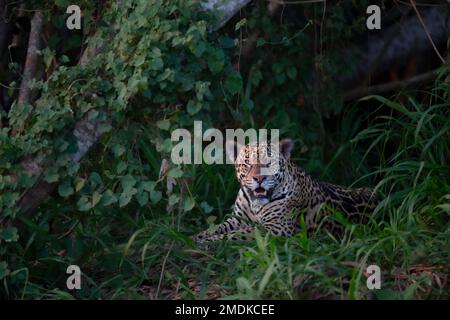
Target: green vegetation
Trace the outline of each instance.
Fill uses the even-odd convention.
[[[450,273],[450,156],[450,77],[444,65],[435,80],[421,90],[404,90],[389,98],[370,96],[348,104],[342,103],[342,93],[333,78],[343,70],[338,55],[313,54],[310,49],[323,13],[313,5],[304,5],[311,21],[286,18],[281,22],[267,16],[264,1],[248,9],[245,20],[237,17],[216,33],[207,31],[213,17],[198,10],[193,1],[108,1],[100,10],[90,1],[81,1],[87,16],[97,14],[102,18],[94,25],[86,18],[83,38],[104,49],[84,65],[79,65],[68,41],[56,32],[49,38],[43,54],[49,78],[33,83],[42,94],[34,105],[15,103],[8,114],[0,110],[0,235],[0,297],[34,299],[115,299],[124,298],[147,299],[269,298],[280,299],[372,299],[449,298],[448,277]],[[228,165],[196,165],[177,167],[169,164],[171,146],[170,133],[175,128],[191,129],[195,119],[217,128],[280,128],[281,135],[295,140],[294,161],[317,178],[347,185],[375,187],[384,198],[368,225],[346,225],[345,237],[338,240],[320,228],[310,237],[304,232],[290,239],[277,238],[257,229],[255,239],[243,243],[223,242],[214,244],[212,252],[195,247],[189,237],[211,224],[218,223],[228,215],[238,189],[233,167]],[[24,191],[39,179],[25,175],[19,163],[24,156],[44,156],[46,168],[42,179],[59,185],[49,199],[31,216],[17,211],[17,203]],[[323,50],[345,43],[364,32],[364,19],[354,19],[350,28],[346,23],[345,9],[342,5],[328,15],[321,34]],[[70,130],[74,121],[84,117],[101,122],[102,139],[80,163],[72,162],[69,155],[76,151],[76,140]],[[257,29],[265,30],[258,40],[253,57],[241,61],[240,72],[235,71],[242,34]],[[34,1],[34,8],[48,8],[47,17],[58,31],[64,18],[67,1],[61,0],[54,3]],[[382,290],[370,291],[366,288],[365,266],[379,264],[383,274]],[[82,290],[66,290],[66,267],[72,264],[79,265],[83,273]],[[311,69],[317,67],[328,75],[319,89],[312,85]],[[366,6],[366,1],[345,5],[356,11]],[[82,45],[79,35],[70,38],[75,49]],[[12,128],[22,128],[16,135],[11,134]],[[9,64],[11,73],[18,65]]]

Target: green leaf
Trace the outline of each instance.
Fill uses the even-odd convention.
[[[293,66],[292,66],[286,70],[286,72],[287,76],[291,79],[295,79],[297,75],[297,69]]]
[[[263,277],[260,282],[258,288],[258,294],[261,295],[264,291],[264,290],[268,283],[273,273],[277,271],[276,270],[277,259],[275,258],[270,264],[268,268],[266,270]]]
[[[152,191],[150,194],[150,199],[153,204],[154,204],[158,203],[161,199],[162,197],[162,193],[159,191]]]
[[[74,194],[74,189],[73,189],[69,180],[67,180],[65,181],[59,185],[58,190],[59,195],[64,198],[66,198],[73,194]]]
[[[50,168],[46,170],[45,171],[44,176],[44,180],[49,183],[54,183],[58,181],[59,177],[59,176],[56,169],[54,168]]]
[[[125,193],[125,192],[121,194],[120,193],[119,200],[119,206],[122,207],[126,206],[131,200],[132,199],[132,195],[129,193]]]
[[[100,201],[102,197],[100,193],[97,191],[96,190],[93,194],[92,199],[92,207],[95,207]]]
[[[243,109],[248,110],[252,110],[254,108],[254,104],[252,100],[247,98],[244,98],[242,101],[241,106]]]
[[[207,214],[213,211],[214,208],[210,206],[207,202],[203,201],[204,202],[201,202],[200,206],[203,210],[205,213],[206,214]]]
[[[156,182],[154,181],[145,181],[141,182],[141,183],[143,190],[147,191],[148,192],[152,192],[154,189],[156,185]]]
[[[73,176],[78,172],[80,165],[78,162],[71,161],[67,166],[67,171],[69,175]]]
[[[257,48],[258,47],[262,46],[266,44],[266,42],[264,38],[258,38],[256,44]]]
[[[233,95],[234,95],[241,91],[243,84],[242,78],[240,74],[236,72],[234,72],[228,76],[226,82],[226,86],[229,92]]]
[[[205,42],[201,41],[195,44],[190,46],[190,48],[193,54],[198,58],[200,58],[204,52],[205,52],[206,48]]]
[[[184,202],[183,210],[187,212],[188,211],[192,210],[194,208],[195,204],[195,200],[191,197],[187,197]]]
[[[158,57],[150,60],[149,66],[150,70],[154,70],[155,71],[163,69],[164,65],[164,63],[162,59]]]
[[[70,60],[68,56],[64,55],[63,54],[60,58],[59,56],[59,61],[63,64],[70,62]]]
[[[175,167],[171,168],[168,172],[168,176],[171,177],[175,178],[179,178],[183,176],[183,171],[178,167]]]
[[[136,195],[138,192],[139,191],[135,188],[132,188],[132,189],[125,191],[127,192],[121,193],[125,195],[123,197],[125,200],[128,196],[129,197],[131,201],[132,196]],[[119,198],[119,206],[120,204],[120,196]]]
[[[104,134],[102,133],[110,132],[112,130],[112,126],[108,123],[100,123],[98,126],[98,130],[99,134]]]
[[[222,50],[218,49],[213,49],[215,50],[212,50],[207,62],[208,62],[208,66],[209,70],[213,73],[219,73],[223,69],[225,62],[225,56]]]
[[[170,153],[172,149],[172,140],[170,138],[166,138],[162,143],[160,146],[160,150],[163,152],[165,152]]]
[[[360,101],[366,101],[372,99],[374,99],[386,105],[391,108],[396,110],[410,117],[411,116],[411,112],[401,104],[390,100],[382,96],[374,95],[370,95],[360,99]]]
[[[170,82],[173,82],[175,77],[175,71],[168,68],[166,68],[163,73],[160,74],[156,79],[157,82],[163,82],[167,80]]]
[[[96,110],[92,110],[88,112],[88,120],[91,121],[92,121],[98,118],[99,114],[100,113]]]
[[[381,289],[379,290],[373,290],[375,296],[380,300],[402,300],[402,293],[391,289]]]
[[[0,239],[4,240],[6,242],[14,242],[18,241],[19,237],[18,233],[18,229],[14,227],[8,227],[4,229],[0,229]]]
[[[84,186],[86,182],[86,180],[78,177],[75,180],[75,191],[77,192],[81,190]]]
[[[219,36],[219,42],[222,48],[227,49],[234,48],[236,45],[235,40],[229,37],[225,36]]]
[[[179,198],[179,196],[175,194],[171,194],[173,195],[170,195],[168,202],[169,206],[174,206],[177,202],[178,204]]]
[[[166,119],[158,121],[157,122],[156,124],[159,129],[167,131],[170,129],[170,120]]]
[[[187,111],[191,116],[196,114],[197,113],[201,110],[202,106],[200,102],[194,100],[190,100],[187,105]]]
[[[135,186],[136,182],[135,178],[134,177],[130,175],[127,175],[121,178],[121,183],[124,193],[129,193],[130,190]]]
[[[162,1],[158,0],[159,1],[152,1],[151,5],[147,6],[145,6],[146,11],[145,12],[145,18],[148,19],[152,18],[158,13],[160,8],[162,5]]]
[[[146,60],[146,56],[142,54],[138,56],[134,61],[134,66],[138,67],[142,66],[145,62]]]
[[[214,222],[217,220],[217,216],[208,216],[206,220],[208,224],[210,227],[214,226]]]
[[[77,203],[78,210],[83,212],[86,211],[90,210],[92,208],[92,204],[89,200],[87,196],[82,196]]]
[[[244,18],[242,19],[236,23],[235,27],[235,31],[239,30],[242,26],[246,25],[247,21],[247,20],[248,19]]]
[[[146,192],[144,191],[140,193],[136,196],[136,198],[141,207],[145,206],[148,203],[149,199],[149,194]]]
[[[66,9],[69,5],[69,0],[55,0],[55,5],[61,8],[62,8]]]
[[[102,205],[104,206],[108,206],[112,204],[117,202],[117,198],[113,192],[111,191],[113,190],[107,189],[103,194],[101,200]]]
[[[95,188],[103,183],[102,180],[101,176],[96,172],[92,172],[90,175],[89,180],[94,188]]]
[[[112,149],[114,154],[115,154],[116,157],[120,157],[125,151],[126,150],[125,147],[119,144],[115,144]]]
[[[122,173],[126,170],[127,166],[127,163],[125,161],[121,161],[117,164],[116,169],[117,174],[121,174]]]

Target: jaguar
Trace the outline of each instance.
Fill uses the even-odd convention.
[[[342,220],[335,219],[337,211],[350,223],[365,223],[380,201],[379,195],[372,188],[349,188],[316,180],[293,162],[290,157],[295,144],[288,138],[280,141],[276,144],[271,142],[247,144],[238,150],[237,144],[233,142],[236,156],[234,162],[237,178],[240,184],[240,188],[233,207],[233,214],[222,223],[214,228],[210,228],[194,236],[193,240],[197,243],[202,243],[220,240],[224,238],[235,239],[242,239],[244,234],[251,233],[255,224],[260,225],[276,236],[293,236],[301,230],[298,212],[304,212],[304,223],[309,232],[320,226],[334,234],[341,234],[343,230]]]

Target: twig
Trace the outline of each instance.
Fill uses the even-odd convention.
[[[157,300],[160,291],[163,279],[164,272],[166,263],[169,256],[173,247],[174,243],[174,241],[172,241],[167,253],[165,256],[162,264],[160,276],[156,293],[155,296]]]
[[[42,42],[41,39],[44,17],[41,12],[36,12],[33,17],[31,21],[31,29],[29,37],[27,54],[25,64],[25,66],[21,83],[19,95],[18,99],[18,103],[30,103],[31,91],[29,86],[29,82],[34,78],[38,66],[39,58],[39,52],[41,49]]]
[[[442,4],[438,4],[422,3],[417,3],[416,6],[423,7],[435,7],[442,6]],[[411,6],[410,3],[409,3],[405,1],[398,0],[394,0],[394,1],[404,5]]]
[[[36,12],[33,17],[31,21],[31,28],[29,37],[27,53],[26,57],[24,70],[19,92],[18,101],[17,99],[18,104],[28,104],[32,103],[33,91],[29,85],[30,82],[36,75],[39,63],[39,53],[41,49],[42,43],[41,38],[44,21],[44,15],[40,12]],[[13,136],[22,131],[24,127],[20,126],[22,127],[12,129],[11,135]]]
[[[234,70],[239,70],[240,61],[241,57],[246,58],[250,56],[256,46],[257,40],[260,34],[261,34],[261,29],[257,29],[251,33],[247,38],[240,48],[240,52],[238,57],[238,61],[234,66]],[[274,16],[278,9],[280,8],[281,4],[279,1],[272,0],[268,0],[269,4],[268,3],[267,8],[268,16],[270,17]]]
[[[211,27],[211,30],[214,31],[222,27],[229,20],[239,11],[248,4],[252,0],[209,0],[200,4],[204,10],[211,11],[216,11],[220,15],[219,19],[215,25]]]
[[[438,50],[430,34],[428,29],[425,24],[415,4],[413,0],[410,0],[411,5],[412,5],[415,12],[420,22],[423,27],[426,34],[433,48],[437,55],[440,59],[443,64],[447,63],[446,62]]]

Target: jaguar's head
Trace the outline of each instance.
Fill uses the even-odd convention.
[[[262,204],[269,202],[274,191],[278,186],[284,182],[290,155],[293,148],[293,141],[290,139],[282,139],[278,145],[270,143],[256,143],[246,145],[237,150],[238,155],[235,161],[235,165],[237,177],[242,187],[247,188],[252,198],[256,199]]]

